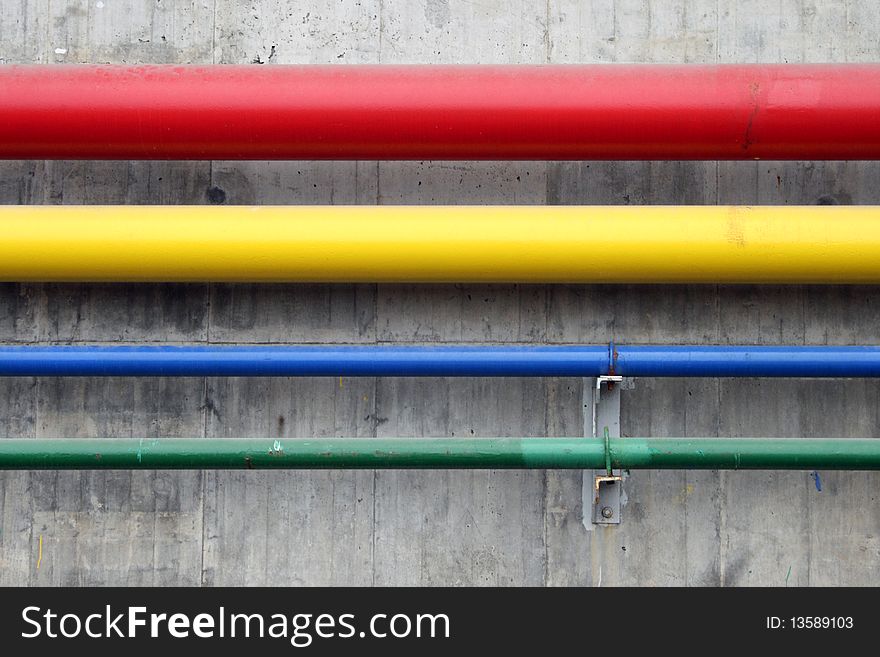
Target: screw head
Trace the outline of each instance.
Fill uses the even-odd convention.
[[[601,509],[601,514],[603,518],[608,519],[612,518],[613,514],[613,510],[610,506],[606,506]]]

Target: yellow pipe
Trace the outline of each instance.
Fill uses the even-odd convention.
[[[880,283],[880,207],[807,206],[803,207],[532,207],[292,206],[282,207],[0,206],[0,281],[126,281],[331,282],[572,282],[631,283],[640,282],[763,283]]]

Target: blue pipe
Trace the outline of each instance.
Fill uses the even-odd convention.
[[[444,376],[591,377],[610,374],[649,377],[880,377],[880,346],[621,346],[612,344],[597,346],[557,346],[541,345],[519,346],[378,346],[374,345],[316,346],[0,346],[0,376]]]
[[[615,373],[628,376],[657,377],[671,376],[696,377],[880,377],[880,347],[868,346],[630,346],[617,349]]]

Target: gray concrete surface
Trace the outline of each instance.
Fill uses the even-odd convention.
[[[333,584],[618,585],[880,585],[880,475],[823,472],[821,493],[808,473],[636,472],[627,482],[628,501],[620,528],[584,529],[580,472],[3,473],[0,477],[0,584],[241,585]],[[326,63],[759,62],[880,61],[880,4],[872,0],[691,0],[676,2],[613,0],[531,2],[451,0],[234,1],[226,0],[0,1],[0,62]],[[880,290],[872,287],[257,285],[7,285],[0,286],[0,341],[17,343],[136,342],[547,342],[876,344],[880,338]],[[878,163],[466,163],[0,162],[0,203],[208,203],[208,188],[222,188],[227,203],[813,204],[823,197],[855,204],[879,203]],[[195,379],[0,380],[0,437],[116,436],[579,435],[582,426],[579,380]],[[879,383],[871,381],[644,380],[623,396],[623,435],[878,436]]]

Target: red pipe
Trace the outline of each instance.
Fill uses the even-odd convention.
[[[0,158],[141,159],[880,159],[880,65],[738,65],[704,66],[631,65],[543,66],[58,66],[0,66]]]

